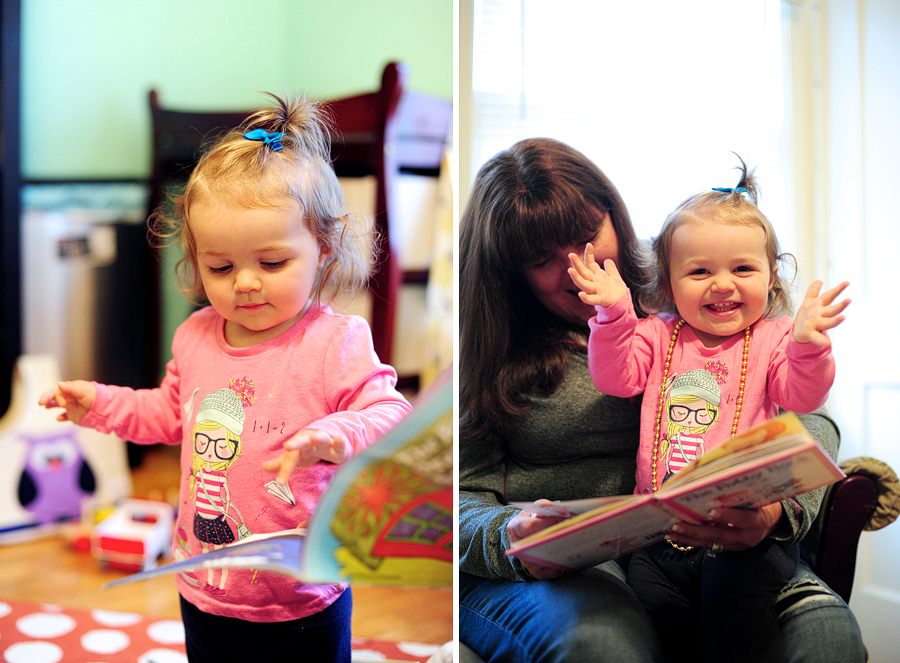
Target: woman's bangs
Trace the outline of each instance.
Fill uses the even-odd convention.
[[[507,217],[515,220],[515,224],[499,233],[501,255],[506,255],[519,269],[541,263],[559,249],[572,246],[593,239],[597,232],[599,220],[597,210],[582,201],[573,204],[523,205],[518,212]]]

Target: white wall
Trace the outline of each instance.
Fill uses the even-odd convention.
[[[799,257],[806,281],[820,277],[830,284],[850,280],[848,295],[854,300],[847,312],[847,321],[831,333],[838,372],[828,405],[842,432],[841,459],[868,454],[900,469],[900,452],[893,415],[900,411],[900,353],[894,345],[900,333],[900,309],[897,305],[894,267],[900,253],[900,228],[897,223],[900,141],[900,67],[900,5],[894,0],[824,0],[786,4],[791,18],[795,144],[795,186],[798,234],[803,240]],[[900,639],[896,626],[900,621],[900,579],[895,558],[900,547],[900,525],[863,533],[851,606],[858,618],[872,662],[894,661]]]

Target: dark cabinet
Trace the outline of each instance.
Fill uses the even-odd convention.
[[[0,414],[6,412],[10,399],[12,369],[21,351],[21,288],[19,243],[20,217],[19,99],[20,93],[20,0],[0,0]]]

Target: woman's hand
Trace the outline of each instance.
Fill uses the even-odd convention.
[[[580,287],[579,297],[584,303],[594,306],[608,307],[628,292],[627,287],[620,275],[613,260],[606,259],[602,268],[595,260],[593,253],[593,245],[588,243],[585,248],[583,262],[574,252],[567,255],[572,265],[567,271],[576,286]]]
[[[71,421],[78,425],[90,409],[96,399],[97,391],[94,383],[82,380],[73,381],[59,382],[56,388],[46,391],[40,396],[38,404],[48,409],[60,407],[65,410],[56,417],[58,421]]]
[[[823,281],[815,281],[810,285],[804,300],[798,309],[794,322],[792,335],[794,340],[800,343],[810,343],[823,347],[830,347],[831,342],[825,331],[835,327],[845,320],[845,316],[840,315],[850,303],[850,298],[836,304],[832,304],[838,296],[850,283],[844,282],[819,296],[819,291],[823,285]]]
[[[564,518],[544,516],[539,516],[527,510],[522,510],[508,522],[507,527],[511,541],[515,542],[553,525],[559,522]],[[563,571],[524,560],[520,560],[527,571],[535,578],[541,580],[550,579],[562,575]],[[534,506],[553,504],[549,500],[543,499],[535,502]]]
[[[710,512],[710,518],[716,524],[706,525],[695,525],[682,522],[675,525],[669,538],[678,545],[721,549],[734,551],[748,549],[758,544],[775,530],[783,514],[782,503],[774,503],[755,509],[731,508],[720,508]]]
[[[343,436],[332,436],[324,432],[313,430],[302,430],[283,444],[284,451],[279,455],[262,463],[263,469],[269,472],[277,473],[276,482],[282,486],[287,485],[290,475],[299,467],[309,467],[319,462],[335,464],[344,463],[350,456],[352,451],[349,441]]]

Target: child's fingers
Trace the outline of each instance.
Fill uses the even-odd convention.
[[[823,318],[820,323],[817,327],[817,331],[821,332],[836,327],[844,321],[846,317],[842,315],[833,317]]]
[[[305,451],[311,446],[320,443],[331,441],[331,436],[324,432],[312,430],[304,430],[288,440],[284,444],[284,449],[295,449]]]
[[[330,447],[330,455],[329,462],[339,464],[344,462],[351,456],[351,447],[348,439],[342,436],[333,438]]]
[[[310,466],[320,461],[324,461],[332,463],[343,463],[349,455],[349,442],[341,436],[332,437],[329,433],[313,430],[303,431],[286,442],[284,446],[286,450],[299,450],[299,465],[305,467]]]
[[[38,402],[48,407],[66,407],[77,404],[81,401],[89,396],[89,390],[84,387],[82,382],[78,381],[68,382],[60,381],[57,385],[55,389],[46,391]]]
[[[280,468],[283,457],[285,452],[283,452],[277,456],[263,461],[262,466],[266,471],[273,472]]]
[[[342,463],[348,459],[351,451],[349,441],[343,436],[332,436],[323,432],[310,430],[301,432],[283,444],[285,451],[277,457],[265,461],[261,464],[265,471],[277,473],[276,482],[281,485],[286,485],[294,471],[300,467],[308,467],[322,461],[337,464]]]
[[[74,387],[78,387],[76,383],[64,382],[59,382],[57,385],[57,400],[61,400],[66,404],[69,400],[76,401],[83,395]]]
[[[596,263],[594,256],[593,250],[593,246],[591,243],[587,243],[585,247],[584,254],[584,262],[591,270]]]
[[[63,398],[57,399],[57,389],[51,389],[46,391],[39,397],[38,404],[47,408],[49,408],[61,406],[59,401]]]
[[[598,268],[595,262],[590,265],[582,261],[578,255],[574,253],[570,253],[568,256],[571,264],[570,270],[574,269],[580,277],[586,280],[591,280],[593,277],[594,271]]]
[[[820,280],[815,280],[810,286],[805,297],[805,301],[811,301],[818,298],[824,305],[829,305],[849,286],[849,282],[846,281],[820,294],[820,291],[824,283]]]
[[[262,464],[263,469],[268,472],[276,473],[276,482],[281,486],[286,486],[291,475],[298,466],[299,460],[300,452],[296,450],[286,451],[277,457],[264,461]]]
[[[818,297],[820,290],[823,285],[823,281],[817,280],[810,284],[810,285],[805,296],[805,301],[810,301]]]
[[[589,273],[585,273],[585,267],[578,257],[574,254],[569,254],[570,262],[571,266],[567,268],[567,271],[574,280],[579,279],[584,280]]]
[[[840,315],[839,316],[835,316],[832,320],[831,324],[827,327],[830,329],[835,327],[841,324],[846,318],[846,316]]]
[[[300,455],[300,451],[286,451],[283,456],[281,464],[275,481],[282,486],[287,486],[290,477],[299,465]]]
[[[569,254],[570,262],[571,266],[566,270],[572,280],[579,288],[584,289],[586,285],[592,283],[592,274],[575,254]]]
[[[328,463],[337,464],[345,462],[350,454],[350,446],[348,441],[343,437],[337,437],[325,436],[324,441],[320,436],[313,444],[313,462],[324,461]]]
[[[65,408],[72,404],[78,400],[79,395],[72,390],[67,382],[59,382],[55,389],[47,390],[41,397],[42,404],[48,407],[61,407]]]
[[[823,311],[823,315],[828,318],[835,318],[847,308],[851,302],[851,299],[846,299],[841,302],[827,307]]]
[[[595,289],[593,279],[586,278],[572,267],[569,267],[567,272],[575,285],[583,291],[588,292],[593,292]]]
[[[610,278],[621,278],[620,274],[615,263],[612,259],[606,259],[603,264],[603,268],[607,273]]]
[[[849,286],[849,282],[846,281],[822,293],[821,300],[826,304],[830,304]]]
[[[584,263],[580,257],[575,253],[569,253],[568,257],[573,268],[574,268],[580,272],[584,267]]]
[[[300,451],[284,451],[281,464],[275,481],[280,485],[285,486],[288,484],[290,477],[297,468],[299,464],[300,456]]]

